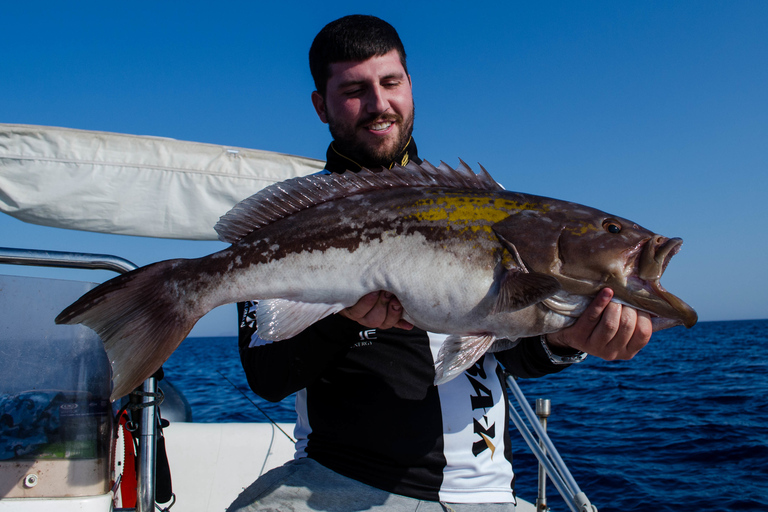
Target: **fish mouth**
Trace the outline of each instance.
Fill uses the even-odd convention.
[[[668,265],[671,258],[679,252],[683,243],[682,239],[678,238],[667,238],[660,236],[655,236],[647,241],[640,257],[638,276],[643,280],[654,281],[658,281]]]
[[[680,251],[683,241],[679,238],[668,238],[656,235],[646,242],[639,256],[633,273],[629,279],[627,290],[629,294],[623,298],[617,293],[619,301],[650,313],[655,331],[678,325],[683,325],[689,328],[696,324],[698,320],[698,314],[691,307],[679,298],[666,290],[660,283],[660,279],[672,257]]]

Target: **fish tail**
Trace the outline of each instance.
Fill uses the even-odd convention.
[[[183,293],[183,280],[174,279],[189,260],[167,260],[143,267],[110,280],[88,292],[61,312],[55,320],[57,324],[83,324],[94,330],[102,338],[112,369],[113,389],[111,399],[115,400],[129,393],[156,372],[185,338],[199,318],[205,313],[179,306],[179,298]]]

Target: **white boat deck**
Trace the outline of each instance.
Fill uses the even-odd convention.
[[[176,503],[173,508],[174,512],[223,511],[239,494],[246,487],[267,471],[292,459],[295,445],[271,423],[172,423],[164,431],[174,493],[176,494]],[[293,424],[280,424],[281,428],[292,435]]]

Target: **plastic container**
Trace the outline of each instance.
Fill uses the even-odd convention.
[[[110,401],[110,366],[100,338],[90,329],[80,325],[72,326],[55,325],[54,319],[59,312],[95,285],[83,282],[0,275],[0,432],[0,498],[92,496],[107,493],[110,488],[110,450],[112,442],[112,413]]]

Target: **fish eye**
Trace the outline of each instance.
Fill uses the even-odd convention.
[[[608,232],[613,234],[617,234],[621,232],[621,225],[616,221],[612,219],[608,219],[603,222],[603,228]]]

